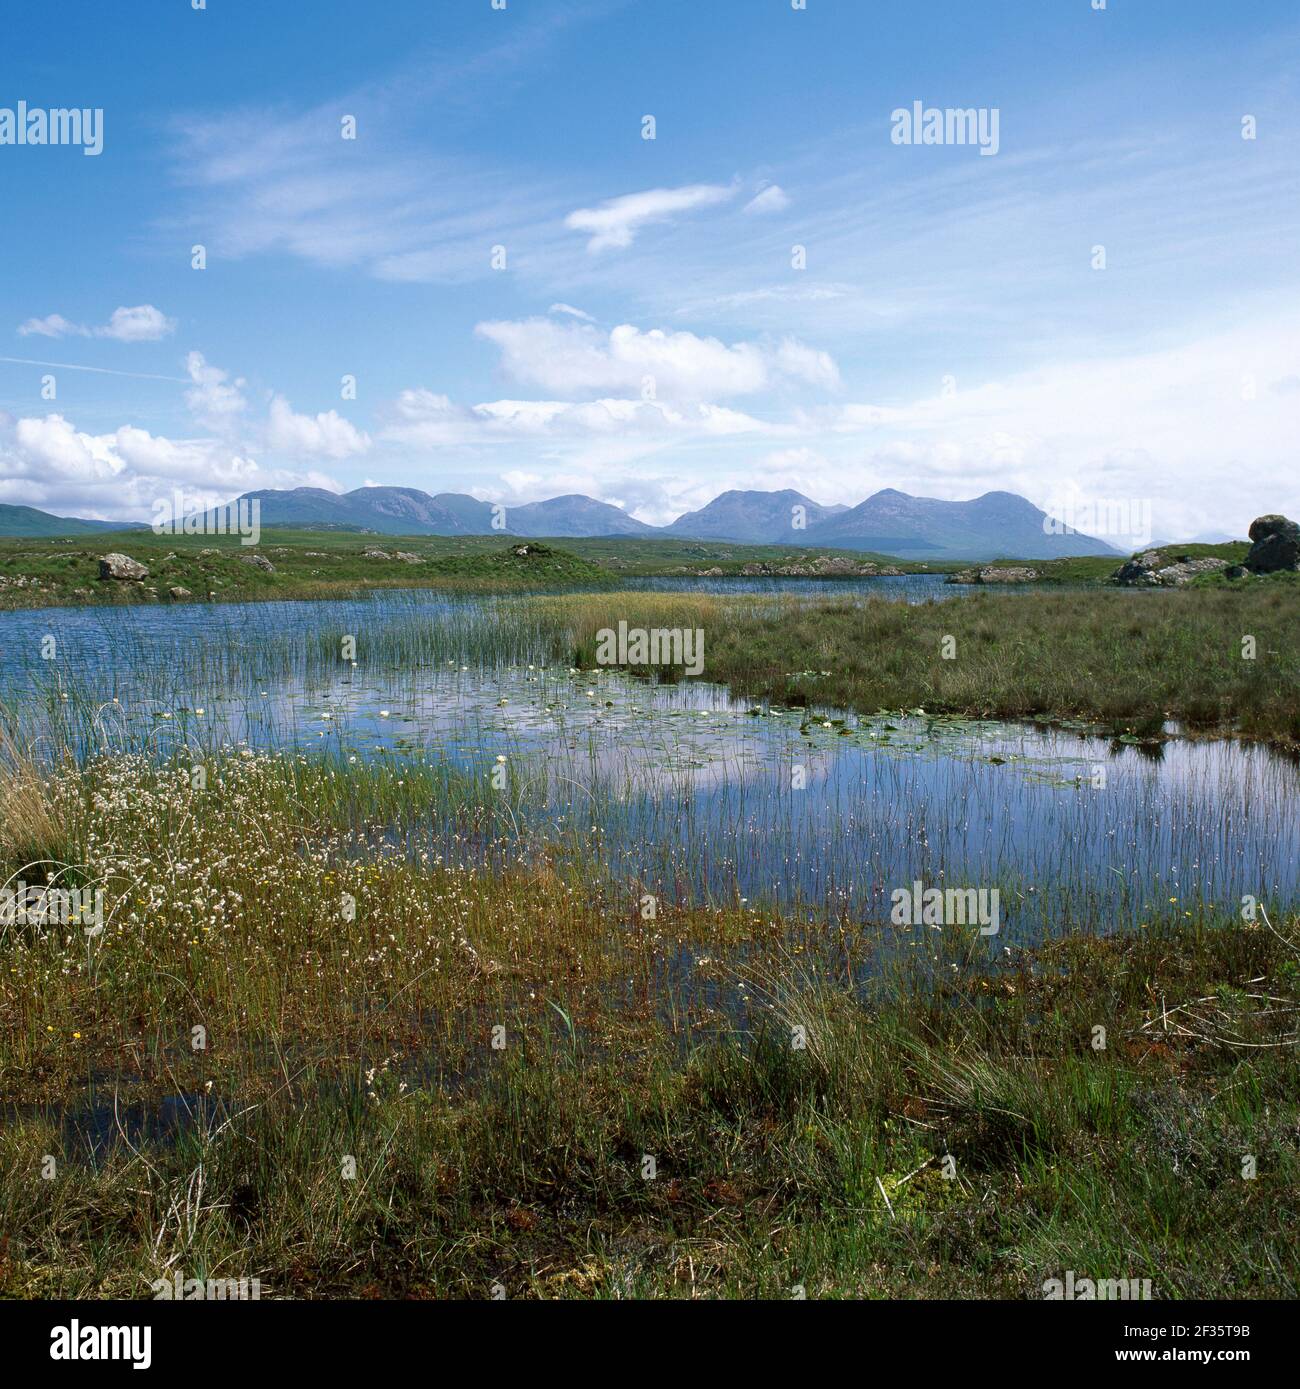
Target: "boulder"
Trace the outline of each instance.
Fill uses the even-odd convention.
[[[191,591],[182,586],[173,586],[168,589],[168,596],[174,600],[182,600],[192,597]]]
[[[956,571],[947,576],[945,582],[951,584],[1009,584],[1035,582],[1039,576],[1037,569],[1023,566],[987,566],[982,568],[973,568]]]
[[[1171,562],[1168,555],[1152,549],[1127,561],[1111,577],[1111,583],[1128,586],[1157,587],[1181,587],[1200,574],[1229,569],[1228,561],[1216,557],[1194,558],[1184,555]]]
[[[1183,586],[1191,579],[1203,573],[1225,570],[1229,567],[1227,561],[1220,558],[1208,557],[1199,559],[1186,559],[1156,570],[1155,576],[1160,586]]]
[[[384,561],[391,560],[392,556],[388,552],[376,547],[368,547],[363,552],[363,558],[374,560],[380,560]]]
[[[1248,533],[1253,544],[1244,561],[1245,568],[1253,573],[1265,573],[1300,569],[1300,525],[1281,515],[1271,514],[1254,519]]]
[[[149,569],[144,565],[121,553],[110,553],[99,558],[99,576],[101,580],[140,581],[149,576]]]
[[[252,555],[241,555],[239,558],[241,562],[257,568],[265,573],[272,574],[276,572],[274,565],[269,559],[262,555],[254,554]]]
[[[1002,567],[987,567],[979,571],[979,582],[985,584],[1006,584],[1032,582],[1038,579],[1038,571],[1028,567],[1006,566]]]
[[[1135,556],[1124,563],[1111,577],[1111,582],[1123,586],[1158,586],[1159,580],[1155,577],[1156,569],[1164,564],[1164,557],[1159,551],[1151,550]]]

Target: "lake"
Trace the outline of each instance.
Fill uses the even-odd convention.
[[[1242,896],[1293,907],[1300,884],[1300,772],[1294,758],[1231,740],[1122,743],[1083,728],[979,722],[908,711],[856,716],[829,708],[787,708],[739,700],[707,681],[657,686],[612,670],[576,672],[553,661],[512,600],[388,590],[351,601],[38,610],[0,614],[0,693],[37,741],[46,720],[60,721],[82,747],[204,757],[221,748],[291,749],[335,760],[342,769],[361,759],[443,768],[448,791],[428,807],[418,843],[446,855],[489,859],[536,852],[542,840],[597,859],[610,877],[674,899],[762,903],[824,916],[887,919],[895,891],[924,886],[997,888],[1001,902],[1000,946],[1063,931],[1139,927],[1159,914],[1239,913]],[[896,580],[760,581],[762,594],[960,598],[963,589],[927,575]],[[654,588],[754,593],[753,580],[642,581]],[[346,636],[355,639],[355,662],[341,654]]]

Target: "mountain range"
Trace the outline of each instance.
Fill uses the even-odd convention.
[[[881,490],[854,507],[821,505],[796,491],[733,490],[659,528],[640,521],[616,506],[581,495],[568,495],[504,509],[459,492],[430,495],[416,488],[371,486],[338,495],[320,488],[268,489],[246,493],[239,500],[260,502],[261,526],[344,530],[393,535],[504,535],[562,538],[613,537],[691,539],[756,544],[811,545],[878,552],[918,560],[978,560],[1006,557],[1033,559],[1118,553],[1106,543],[1073,530],[1045,530],[1046,514],[1018,494],[998,490],[964,502],[917,497],[892,489]],[[0,506],[0,535],[73,535],[140,525],[59,518],[27,507]]]

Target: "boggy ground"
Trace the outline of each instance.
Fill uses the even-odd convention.
[[[0,787],[0,853],[7,875],[43,859],[80,865],[61,881],[106,885],[104,932],[9,926],[0,988],[0,1293],[11,1296],[142,1296],[156,1277],[259,1279],[267,1296],[510,1297],[758,1296],[1039,1297],[1049,1277],[1150,1278],[1155,1297],[1295,1296],[1300,1278],[1299,920],[1169,917],[1125,938],[1076,937],[990,962],[959,933],[916,932],[887,976],[852,985],[888,927],[800,914],[662,909],[648,920],[638,895],[541,846],[514,868],[470,872],[403,849],[429,789],[409,768],[337,768],[300,758],[239,754],[211,762],[200,790],[190,768],[116,756],[37,772],[8,750]],[[479,807],[467,813],[466,835],[494,836],[497,825]]]
[[[917,708],[976,717],[1082,719],[1122,731],[1158,736],[1167,720],[1177,720],[1191,733],[1243,735],[1291,745],[1300,744],[1300,584],[1287,574],[1244,582],[1246,586],[1149,593],[1104,590],[972,595],[949,601],[911,605],[884,600],[807,602],[678,594],[585,594],[523,600],[550,626],[557,651],[580,667],[594,664],[598,631],[624,620],[631,626],[696,627],[704,633],[704,679],[729,685],[739,695],[865,711]],[[654,673],[673,678],[671,667]]]

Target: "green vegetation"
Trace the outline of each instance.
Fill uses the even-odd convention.
[[[1085,719],[1122,731],[1158,736],[1166,719],[1176,719],[1195,732],[1233,732],[1290,743],[1300,742],[1300,654],[1293,640],[1300,614],[1300,588],[1295,584],[1251,580],[1228,588],[1150,593],[1100,590],[1082,592],[976,593],[953,601],[910,605],[879,599],[809,603],[686,595],[594,594],[528,600],[551,627],[558,651],[577,665],[594,664],[596,631],[625,619],[630,625],[698,627],[705,632],[705,678],[778,703],[845,707],[865,712],[903,708],[983,717]],[[1242,658],[1246,637],[1254,638],[1254,659]],[[956,641],[951,660],[943,655],[947,637]]]
[[[1079,556],[1053,560],[998,559],[987,565],[965,566],[969,568],[988,569],[1030,567],[1037,572],[1036,584],[1078,585],[1106,583],[1125,560],[1123,556]],[[1242,564],[1251,547],[1248,542],[1228,542],[1215,544],[1193,543],[1149,547],[1165,557],[1165,563],[1172,564],[1185,560],[1220,558],[1230,565]],[[1203,583],[1204,579],[1199,578],[1193,582]]]
[[[874,983],[862,969],[894,929],[869,922],[786,920],[748,908],[641,915],[635,896],[604,884],[597,865],[571,876],[546,855],[496,876],[451,869],[403,840],[428,787],[402,771],[248,754],[211,762],[201,789],[187,767],[118,757],[36,771],[7,753],[5,774],[26,786],[17,830],[10,797],[0,798],[5,875],[23,869],[27,826],[61,825],[80,881],[106,883],[105,931],[10,926],[0,984],[0,1295],[142,1296],[157,1277],[261,1279],[264,1295],[487,1296],[498,1281],[510,1296],[893,1296],[1032,1297],[1067,1268],[1092,1277],[1150,1278],[1155,1297],[1296,1296],[1300,1278],[1292,1232],[1300,1216],[1299,921],[1190,919],[1176,906],[1128,939],[1077,936],[991,965],[961,932],[899,932],[913,949]]]
[[[609,575],[595,562],[546,542],[483,537],[466,539],[369,537],[333,532],[263,532],[262,543],[251,548],[230,537],[176,537],[143,531],[103,535],[88,546],[84,540],[0,540],[0,608],[87,603],[166,603],[173,587],[189,591],[178,601],[336,598],[376,588],[434,587],[470,591],[506,590],[539,586],[609,584]],[[99,579],[99,556],[119,552],[148,566],[150,577],[139,583]],[[271,562],[273,573],[247,562],[255,555]]]

